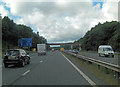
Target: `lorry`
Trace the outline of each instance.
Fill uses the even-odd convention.
[[[114,57],[114,52],[111,46],[109,45],[100,45],[98,49],[98,52],[99,56],[103,56],[107,57],[110,56]]]
[[[46,44],[37,44],[37,50],[38,56],[41,55],[46,55]]]

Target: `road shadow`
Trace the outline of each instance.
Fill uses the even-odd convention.
[[[24,68],[17,65],[10,65],[6,68],[9,69],[13,69]]]

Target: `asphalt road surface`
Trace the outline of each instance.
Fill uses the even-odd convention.
[[[118,55],[115,55],[114,58],[110,57],[99,57],[98,53],[92,52],[84,52],[80,51],[79,54],[85,56],[99,60],[109,63],[117,65],[120,65],[120,59]]]
[[[37,52],[29,56],[31,56],[31,61],[30,65],[25,65],[27,66],[20,68],[22,67],[9,66],[8,68],[4,68],[4,66],[2,70],[3,76],[2,81],[3,85],[89,85],[94,84],[101,85],[105,85],[106,83],[93,75],[94,74],[90,73],[86,70],[79,66],[77,68],[73,63],[66,59],[66,57],[59,52],[47,52],[47,55],[43,56],[37,56]]]

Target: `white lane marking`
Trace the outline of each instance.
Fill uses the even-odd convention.
[[[41,59],[40,63],[44,62],[42,61]]]
[[[26,72],[21,75],[24,76],[31,71],[29,70],[27,71]]]
[[[15,66],[13,65],[9,65],[9,67]]]
[[[0,65],[0,68],[2,68],[2,65]]]
[[[87,76],[76,66],[66,57],[61,53],[68,62],[81,74],[91,85],[96,87],[96,84]]]

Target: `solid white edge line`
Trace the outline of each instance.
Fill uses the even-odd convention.
[[[92,86],[96,86],[96,84],[86,75],[76,66],[66,57],[61,53],[68,62],[81,74]]]
[[[26,71],[26,72],[21,75],[24,76],[31,71],[29,70]]]

